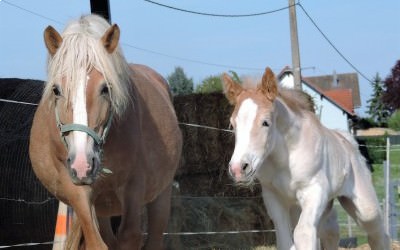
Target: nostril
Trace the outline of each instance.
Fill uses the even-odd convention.
[[[67,160],[67,166],[71,166],[72,164],[72,157],[68,157]]]
[[[248,169],[249,164],[247,163],[243,163],[242,168],[243,171],[246,171],[247,167]]]
[[[73,178],[76,178],[77,176],[77,171],[75,169],[71,169],[71,174]]]

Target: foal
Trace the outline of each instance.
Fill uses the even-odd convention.
[[[255,88],[244,88],[225,74],[223,80],[226,97],[235,107],[230,121],[235,131],[235,148],[229,166],[229,173],[236,182],[250,184],[256,177],[261,184],[264,202],[268,212],[276,227],[277,247],[284,250],[291,249],[303,250],[318,249],[318,238],[320,237],[324,248],[337,249],[337,239],[326,240],[326,235],[322,234],[332,219],[332,204],[336,197],[343,207],[368,234],[368,242],[373,250],[389,249],[389,240],[384,229],[378,201],[371,180],[370,173],[362,156],[359,152],[355,141],[350,134],[325,128],[307,106],[307,100],[290,90],[278,90],[277,81],[271,70],[267,68],[259,85]],[[290,216],[296,207],[300,208],[300,215],[292,222]]]

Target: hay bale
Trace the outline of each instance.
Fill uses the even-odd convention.
[[[45,242],[53,240],[56,215],[58,206],[58,201],[51,195],[47,191],[36,178],[31,167],[28,152],[30,130],[36,106],[3,102],[0,102],[0,169],[1,173],[0,182],[0,213],[0,245],[7,245],[34,242]],[[42,81],[33,80],[13,79],[0,79],[0,98],[24,102],[34,103],[38,103],[41,97],[44,84]],[[51,245],[41,246],[35,249],[51,249]]]
[[[265,210],[262,200],[260,187],[257,183],[251,187],[237,187],[228,175],[227,167],[234,148],[234,133],[203,128],[193,127],[184,124],[197,124],[226,130],[229,126],[229,121],[233,108],[228,102],[222,93],[211,93],[209,94],[194,94],[174,97],[174,104],[183,137],[183,146],[182,159],[175,180],[179,185],[173,200],[171,222],[169,232],[213,232],[255,230],[271,230],[273,226]],[[246,249],[252,246],[269,245],[275,242],[275,233],[258,233],[194,235],[168,236],[168,240],[172,238],[186,248],[207,249],[237,249],[241,248]],[[178,242],[175,237],[179,237]]]

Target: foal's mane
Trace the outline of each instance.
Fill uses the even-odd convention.
[[[49,97],[55,84],[60,84],[62,78],[66,83],[63,89],[63,96],[67,99],[67,103],[70,102],[78,86],[79,81],[86,80],[87,73],[94,68],[103,74],[111,93],[110,95],[113,109],[116,113],[121,114],[124,110],[130,100],[130,71],[129,66],[125,59],[119,46],[111,54],[106,51],[100,40],[108,28],[112,27],[102,18],[95,15],[87,15],[71,22],[65,29],[61,35],[63,40],[56,53],[52,56],[48,56],[48,80],[43,95]]]
[[[305,111],[309,111],[315,113],[315,104],[311,96],[304,92],[303,91],[279,86],[278,89],[278,95],[290,109],[299,114]],[[254,78],[250,77],[245,77],[243,80],[243,87],[246,89],[256,89],[260,83]]]
[[[300,113],[305,110],[310,112],[315,113],[315,105],[313,100],[311,96],[304,92],[300,90],[292,89],[281,87],[280,87],[278,91],[280,96],[287,106],[295,112]]]

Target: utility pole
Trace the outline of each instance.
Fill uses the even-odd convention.
[[[292,67],[294,78],[294,88],[297,89],[301,90],[302,89],[301,82],[301,71],[300,62],[299,45],[298,41],[297,22],[296,11],[295,0],[289,0],[289,8],[290,30],[291,41],[292,61]]]
[[[91,13],[99,15],[103,17],[110,23],[111,23],[111,16],[110,9],[109,0],[90,0]]]

